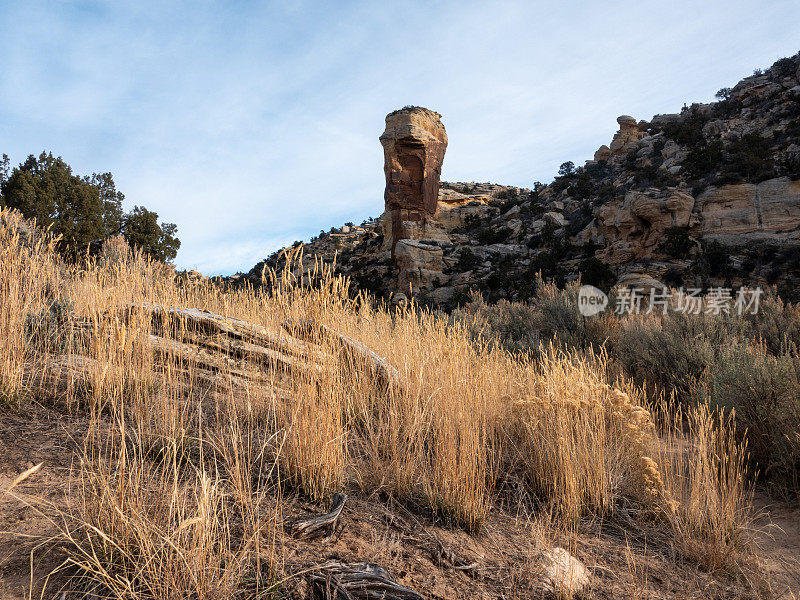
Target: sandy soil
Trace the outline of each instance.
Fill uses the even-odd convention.
[[[26,597],[30,594],[32,580],[34,594],[40,591],[45,578],[63,559],[57,548],[45,542],[57,532],[53,519],[53,506],[63,507],[68,494],[70,465],[75,456],[76,440],[81,441],[85,428],[85,417],[65,415],[58,411],[40,406],[31,405],[22,410],[3,408],[0,412],[0,599],[14,600]],[[42,462],[41,469],[13,490],[12,495],[4,493],[19,474]]]
[[[758,554],[771,585],[776,598],[800,598],[800,506],[789,506],[779,503],[762,493],[756,496],[754,506],[758,516],[756,523],[758,530],[756,538]]]

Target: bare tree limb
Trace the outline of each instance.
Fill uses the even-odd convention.
[[[328,530],[332,533],[335,529],[348,496],[346,494],[336,493],[333,498],[331,509],[328,513],[306,520],[301,521],[293,524],[291,528],[292,535],[296,537],[307,538],[320,534],[324,530]]]
[[[374,599],[391,600],[424,600],[423,596],[407,587],[398,584],[385,569],[374,563],[343,563],[335,561],[330,561],[321,565],[310,575],[311,591],[311,597],[315,600],[370,600]]]
[[[408,388],[408,383],[401,373],[384,358],[380,356],[364,344],[341,334],[324,325],[313,320],[309,319],[297,321],[286,321],[281,325],[287,332],[300,339],[314,343],[318,343],[321,338],[325,337],[338,341],[342,348],[353,358],[368,364],[383,382],[387,386],[398,386],[402,388]]]

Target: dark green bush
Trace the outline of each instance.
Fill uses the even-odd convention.
[[[680,144],[686,145],[692,148],[696,147],[704,143],[703,128],[708,121],[708,117],[693,109],[688,109],[679,120],[674,122],[665,124],[662,129],[666,137],[675,141]]]
[[[725,101],[730,99],[732,90],[730,87],[724,87],[716,92],[715,97],[721,100]]]
[[[696,386],[708,366],[714,364],[717,350],[726,340],[726,333],[711,315],[691,315],[671,311],[660,323],[646,318],[625,318],[609,343],[609,352],[622,366],[626,374],[640,384],[656,385],[667,393],[676,392],[678,401],[691,402]]]
[[[574,175],[575,171],[575,166],[574,162],[570,161],[566,161],[560,165],[559,169],[558,174],[563,177],[568,177]]]
[[[511,233],[511,229],[507,227],[497,227],[487,224],[478,231],[477,236],[478,241],[482,244],[487,245],[505,242]]]
[[[747,430],[748,449],[752,463],[762,477],[782,489],[797,489],[800,471],[800,356],[794,351],[774,355],[758,344],[740,343],[724,348],[713,368],[709,368],[698,399],[735,411],[738,426]]]
[[[606,292],[608,292],[616,281],[616,276],[609,266],[596,257],[589,257],[581,261],[578,266],[578,270],[581,276],[582,283],[594,286]]]
[[[469,247],[465,247],[460,250],[458,261],[456,268],[457,272],[463,272],[472,270],[481,263],[480,259]]]
[[[664,232],[664,238],[659,247],[660,251],[674,258],[686,258],[689,254],[695,243],[690,236],[687,228],[683,227],[669,227]]]
[[[684,282],[684,277],[682,271],[676,268],[672,267],[665,272],[661,279],[664,284],[670,287],[677,288],[681,287]]]
[[[556,177],[549,187],[556,195],[561,193],[569,187],[571,182],[571,177]]]
[[[720,243],[714,240],[704,246],[702,258],[702,265],[713,278],[727,273],[730,265],[730,258],[729,251]]]
[[[755,183],[768,179],[774,175],[773,169],[774,165],[770,140],[757,133],[750,133],[731,143],[727,150],[722,169],[723,181],[728,182],[745,181]]]
[[[557,260],[551,252],[544,251],[532,258],[528,271],[530,277],[535,277],[538,273],[546,281],[557,278],[560,274],[559,264]]]
[[[794,75],[798,68],[797,63],[791,58],[782,58],[774,63],[771,68],[778,77],[789,77]]]
[[[800,154],[791,154],[781,159],[778,165],[778,174],[782,176],[787,176],[794,180],[800,179]]]
[[[678,185],[678,179],[673,175],[664,169],[660,169],[656,164],[652,164],[645,167],[637,168],[634,173],[634,184],[641,189],[649,187],[670,187]]]
[[[518,193],[516,189],[512,188],[504,189],[497,193],[496,198],[502,200],[516,200],[518,197]]]
[[[690,150],[683,162],[683,167],[691,178],[698,179],[710,174],[714,173],[722,161],[722,144],[718,141],[714,141],[709,143],[697,146]]]

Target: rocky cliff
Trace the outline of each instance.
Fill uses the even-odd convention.
[[[584,281],[608,288],[617,282],[651,277],[675,286],[707,287],[711,285],[775,284],[786,298],[800,300],[797,284],[800,279],[800,53],[718,92],[719,102],[686,106],[677,114],[657,115],[647,122],[627,115],[618,118],[619,131],[580,168],[566,162],[550,185],[534,184],[531,189],[472,183],[438,183],[448,137],[437,113],[412,106],[387,115],[386,130],[380,139],[385,155],[386,186],[384,215],[359,226],[350,225],[324,233],[305,245],[305,251],[331,263],[336,255],[337,271],[350,276],[355,289],[366,289],[386,298],[414,295],[418,300],[448,307],[464,300],[473,289],[491,300],[502,298],[524,300],[534,289],[536,272],[562,283],[580,276]],[[281,269],[282,259],[278,252],[235,280],[258,282],[265,266]]]

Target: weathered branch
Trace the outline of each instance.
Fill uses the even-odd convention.
[[[328,513],[306,520],[301,521],[293,524],[291,528],[292,535],[296,537],[309,538],[319,534],[326,530],[332,533],[335,529],[348,496],[346,494],[336,493],[333,498],[331,509]]]
[[[380,356],[364,344],[344,335],[338,333],[325,325],[309,319],[297,321],[286,321],[281,325],[288,333],[305,341],[317,343],[324,337],[338,341],[342,348],[349,354],[351,358],[365,363],[370,366],[386,386],[398,386],[402,388],[408,387],[405,377],[384,358]]]
[[[424,600],[423,596],[412,590],[397,583],[386,570],[374,563],[342,563],[335,561],[330,561],[321,565],[310,575],[311,591],[311,597],[315,600],[370,600],[374,599],[389,600]]]

